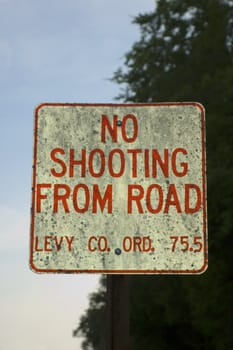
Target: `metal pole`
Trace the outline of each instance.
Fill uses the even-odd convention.
[[[107,328],[108,332],[107,337],[107,345],[106,350],[130,350],[129,318],[130,314],[129,299],[129,276],[125,275],[107,275],[107,307],[108,313],[107,322],[108,320]]]

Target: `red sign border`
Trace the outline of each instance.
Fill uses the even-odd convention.
[[[171,102],[165,103],[162,103],[90,103],[42,103],[37,106],[35,110],[34,133],[33,171],[32,180],[32,198],[31,217],[30,240],[30,252],[29,265],[33,272],[40,273],[91,273],[114,274],[175,274],[179,275],[186,274],[200,274],[206,271],[208,264],[207,237],[207,198],[206,193],[207,189],[206,180],[206,164],[205,141],[205,110],[202,104],[198,102]],[[204,263],[200,269],[196,270],[155,270],[157,269],[151,270],[150,269],[144,270],[94,270],[88,269],[84,270],[62,269],[39,269],[34,265],[33,258],[34,234],[35,210],[35,199],[36,177],[36,162],[37,152],[38,130],[38,126],[39,110],[45,106],[76,107],[76,106],[87,107],[130,107],[157,106],[155,107],[164,106],[193,106],[197,108],[201,111],[201,121],[202,143],[202,182],[203,204],[203,227],[204,241],[203,245]]]

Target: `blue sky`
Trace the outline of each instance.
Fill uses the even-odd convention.
[[[108,80],[116,69],[123,64],[123,55],[139,37],[138,28],[131,23],[133,15],[154,10],[154,0],[44,0],[0,0],[0,162],[1,166],[0,177],[1,190],[0,203],[0,270],[1,278],[0,301],[0,350],[48,350],[81,349],[79,340],[72,338],[72,331],[76,326],[80,316],[88,305],[88,294],[98,286],[99,276],[93,275],[36,275],[28,269],[31,189],[33,133],[33,120],[34,108],[42,102],[113,102],[120,88]]]

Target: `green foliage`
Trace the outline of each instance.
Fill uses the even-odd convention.
[[[141,27],[141,38],[125,56],[125,68],[117,70],[114,75],[113,80],[125,87],[119,98],[128,101],[137,102],[191,100],[200,100],[205,104],[210,100],[214,104],[219,102],[212,98],[220,94],[223,101],[227,101],[228,96],[232,99],[232,95],[223,97],[223,92],[228,84],[228,92],[232,91],[232,75],[230,79],[225,67],[232,67],[232,38],[233,24],[231,20],[233,16],[232,7],[226,2],[218,0],[206,1],[180,0],[164,1],[158,1],[156,10],[151,14],[140,15],[133,21]]]
[[[232,179],[233,169],[233,0],[158,0],[154,12],[137,16],[134,21],[140,28],[140,38],[125,56],[124,67],[119,69],[114,73],[113,80],[122,86],[121,94],[118,98],[127,102],[199,101],[206,107],[208,202],[209,268],[202,276],[131,276],[131,329],[133,350],[145,349],[149,350],[188,349],[218,350],[233,349],[232,323],[233,285],[232,255],[233,245],[233,183]],[[100,343],[96,344],[88,332],[94,332],[100,336],[104,310],[103,299],[99,305],[92,300],[89,307],[78,328],[86,338],[86,344],[92,344],[93,349],[102,349]]]
[[[105,344],[106,334],[105,330],[106,322],[106,281],[103,276],[100,281],[100,286],[98,291],[91,294],[90,296],[89,307],[86,311],[84,315],[82,315],[77,328],[73,332],[73,337],[83,337],[84,339],[82,346],[84,350],[93,350],[91,349],[100,350],[105,350]]]

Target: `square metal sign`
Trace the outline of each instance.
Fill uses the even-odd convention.
[[[36,108],[35,115],[33,175],[30,251],[30,265],[33,271],[40,272],[94,273],[147,274],[199,274],[207,269],[207,223],[206,200],[205,122],[204,109],[200,103],[188,102],[187,103],[133,104],[77,104],[43,103]]]

